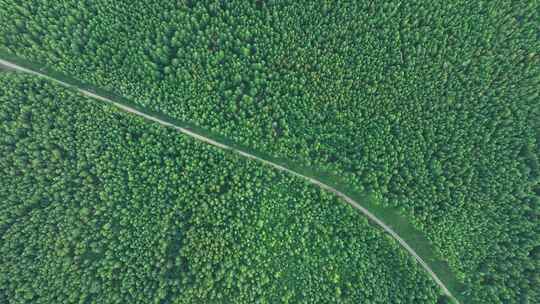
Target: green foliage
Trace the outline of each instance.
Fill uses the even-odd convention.
[[[167,128],[143,120],[40,79],[9,73],[0,73],[0,182],[0,301],[7,303],[370,303],[437,303],[439,290],[427,275],[393,239],[371,225],[353,209],[332,195],[295,177],[201,143]]]
[[[540,43],[537,26],[540,10],[539,1],[270,1],[74,1],[57,5],[39,1],[7,1],[0,8],[0,48],[33,61],[44,63],[67,74],[122,95],[145,107],[195,124],[259,151],[341,175],[354,189],[373,191],[382,203],[402,211],[431,240],[438,252],[470,288],[466,291],[474,303],[503,303],[538,302],[538,259],[533,257],[540,247],[539,226],[540,173],[538,163],[540,146],[539,107]],[[17,134],[24,135],[27,129],[22,127]]]

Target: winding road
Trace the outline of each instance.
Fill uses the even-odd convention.
[[[15,63],[6,60],[0,59],[0,66],[4,66],[10,69],[39,76],[73,89],[86,96],[109,103],[125,111],[145,118],[176,130],[201,141],[225,150],[229,150],[247,158],[255,160],[296,176],[301,178],[323,189],[333,193],[358,210],[379,226],[396,240],[425,270],[441,289],[443,293],[459,304],[458,300],[454,297],[445,285],[434,272],[428,264],[418,255],[414,249],[389,226],[364,207],[354,200],[340,191],[318,180],[295,171],[281,165],[219,142],[200,134],[157,117],[148,114],[121,103],[114,101],[107,97],[96,94],[87,90],[70,84],[41,72],[32,70]]]

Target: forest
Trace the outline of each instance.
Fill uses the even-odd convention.
[[[464,294],[473,303],[540,303],[540,228],[538,224],[540,212],[540,41],[538,37],[539,1],[341,1],[130,1],[120,0],[72,1],[53,4],[38,0],[23,1],[3,0],[0,6],[0,52],[16,55],[125,97],[143,107],[194,124],[256,150],[343,177],[345,183],[359,193],[372,193],[382,205],[398,210],[432,242],[438,256],[445,260],[467,288]]]
[[[3,186],[0,192],[0,303],[365,303],[444,303],[445,299],[430,278],[396,242],[334,196],[297,178],[198,142],[184,135],[82,96],[44,80],[20,74],[0,72],[0,178]]]

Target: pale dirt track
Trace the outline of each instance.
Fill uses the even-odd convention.
[[[448,296],[458,303],[446,286],[438,277],[424,260],[417,254],[413,248],[390,227],[364,207],[345,194],[334,188],[320,181],[292,170],[281,165],[261,158],[245,151],[239,150],[187,129],[161,119],[142,112],[136,109],[114,101],[108,98],[74,86],[65,82],[49,76],[41,72],[35,71],[5,60],[0,59],[0,66],[4,66],[10,69],[27,73],[39,76],[76,90],[83,95],[109,103],[125,111],[145,118],[165,126],[173,128],[182,133],[201,141],[225,150],[229,150],[247,158],[255,160],[271,166],[279,170],[292,174],[335,194],[353,207],[358,210],[379,226],[396,240],[426,271],[442,290],[444,294]]]

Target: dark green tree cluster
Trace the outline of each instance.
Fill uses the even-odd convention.
[[[16,54],[122,95],[143,106],[198,125],[254,149],[343,176],[351,188],[375,193],[383,204],[399,209],[432,241],[437,250],[470,289],[466,292],[476,303],[505,303],[538,302],[540,235],[538,223],[540,187],[539,154],[540,61],[538,31],[540,1],[467,1],[463,0],[407,1],[124,1],[113,0],[73,1],[52,5],[48,2],[3,0],[0,10],[0,50]]]
[[[394,240],[370,224],[353,209],[332,195],[295,177],[201,143],[174,131],[119,111],[98,101],[87,99],[46,81],[12,73],[0,73],[0,303],[437,303],[440,292],[431,279]]]

